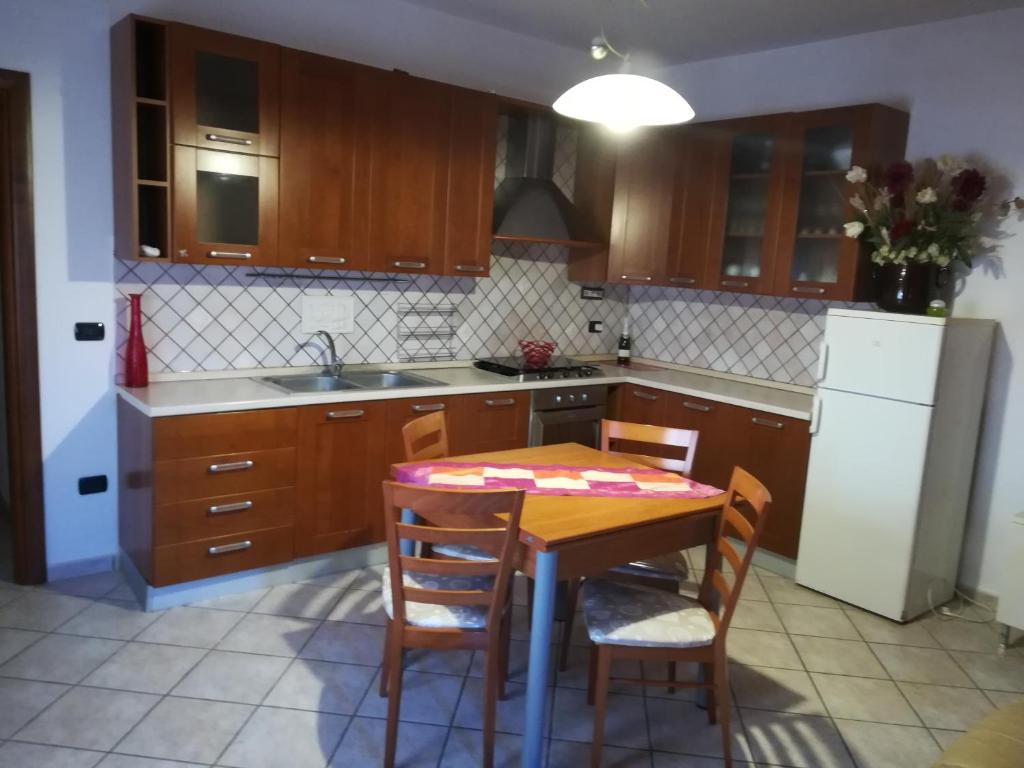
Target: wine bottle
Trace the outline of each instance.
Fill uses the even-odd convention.
[[[629,333],[629,319],[626,317],[623,324],[623,330],[618,342],[617,363],[620,366],[629,366],[631,354],[631,341]]]

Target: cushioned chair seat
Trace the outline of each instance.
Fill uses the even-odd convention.
[[[715,637],[715,627],[710,615],[699,603],[687,597],[652,588],[604,579],[597,579],[584,583],[582,595],[584,615],[589,636],[592,642],[602,644],[649,647],[694,647],[710,645]]]
[[[681,551],[663,555],[617,566],[611,569],[612,573],[647,578],[686,580],[689,574],[689,568],[685,557]]]
[[[1008,706],[991,713],[953,742],[946,750],[941,758],[933,764],[933,768],[1020,768],[1024,763],[1024,702]]]
[[[405,610],[407,623],[418,627],[441,628],[482,629],[486,627],[487,619],[487,606],[451,606],[412,602],[406,599]],[[406,587],[436,590],[490,590],[493,585],[493,578],[488,576],[450,576],[405,572],[403,581]],[[382,590],[384,607],[388,617],[393,619],[393,603],[391,589],[390,568],[384,568]]]
[[[436,554],[451,558],[478,561],[491,561],[496,559],[493,555],[481,549],[471,545],[447,544],[439,544],[431,546],[431,551]]]

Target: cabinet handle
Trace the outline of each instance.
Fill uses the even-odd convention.
[[[242,146],[250,146],[253,144],[253,140],[220,135],[213,133],[206,133],[206,140]]]
[[[483,266],[479,265],[460,265],[455,265],[455,270],[460,272],[464,272],[477,273],[483,272],[487,269]]]
[[[751,421],[756,425],[770,428],[780,430],[784,428],[784,424],[781,422],[757,417],[753,417]]]
[[[253,508],[253,503],[250,499],[245,501],[218,505],[213,505],[208,508],[208,514],[215,515],[247,510]]]
[[[705,413],[710,412],[713,410],[711,406],[706,405],[689,401],[684,401],[683,404],[684,408]]]
[[[364,415],[365,411],[361,409],[352,409],[354,410],[331,411],[327,412],[325,418],[328,420],[337,420],[358,418]]]
[[[307,256],[307,262],[312,263],[320,263],[340,265],[345,264],[347,260],[346,258],[339,257]]]
[[[421,413],[443,411],[446,407],[444,403],[437,403],[433,404],[419,404],[411,406],[412,412]]]
[[[693,285],[697,282],[695,278],[687,277],[670,277],[669,282],[671,283],[687,285]]]
[[[749,287],[749,282],[745,281],[727,280],[721,280],[720,284],[723,286],[730,287],[745,288]]]
[[[634,390],[632,393],[634,397],[644,400],[651,401],[656,401],[658,398],[658,396],[642,391]]]
[[[654,279],[650,276],[636,275],[628,275],[624,274],[619,277],[623,280],[638,281],[643,281],[648,282]]]
[[[251,540],[244,540],[242,541],[223,545],[208,547],[208,554],[214,556],[248,549],[252,547],[252,543]]]
[[[829,345],[825,342],[823,342],[820,350],[816,376],[816,383],[820,383],[824,381],[826,375],[829,350]]]
[[[250,252],[237,252],[215,251],[208,251],[208,258],[219,259],[248,260],[252,258],[253,254]]]
[[[427,267],[426,262],[416,261],[394,261],[393,266],[398,268],[411,269],[423,269]]]
[[[514,398],[506,398],[504,399],[486,399],[484,402],[487,407],[502,407],[515,405],[516,402]]]
[[[241,461],[219,464],[210,464],[207,470],[211,473],[221,473],[237,471],[244,471],[254,468],[254,460],[245,460]]]
[[[825,288],[809,286],[792,286],[792,292],[810,294],[820,295],[825,293]]]

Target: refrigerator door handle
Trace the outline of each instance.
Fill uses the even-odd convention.
[[[820,427],[822,407],[822,399],[819,394],[816,393],[814,397],[810,427],[810,434],[812,437],[818,434]]]
[[[816,383],[819,384],[824,381],[826,375],[829,347],[827,343],[823,341],[821,346],[816,375]]]

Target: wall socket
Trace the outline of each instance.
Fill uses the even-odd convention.
[[[603,321],[589,321],[588,326],[588,331],[591,333],[602,333],[604,329],[604,325]]]

